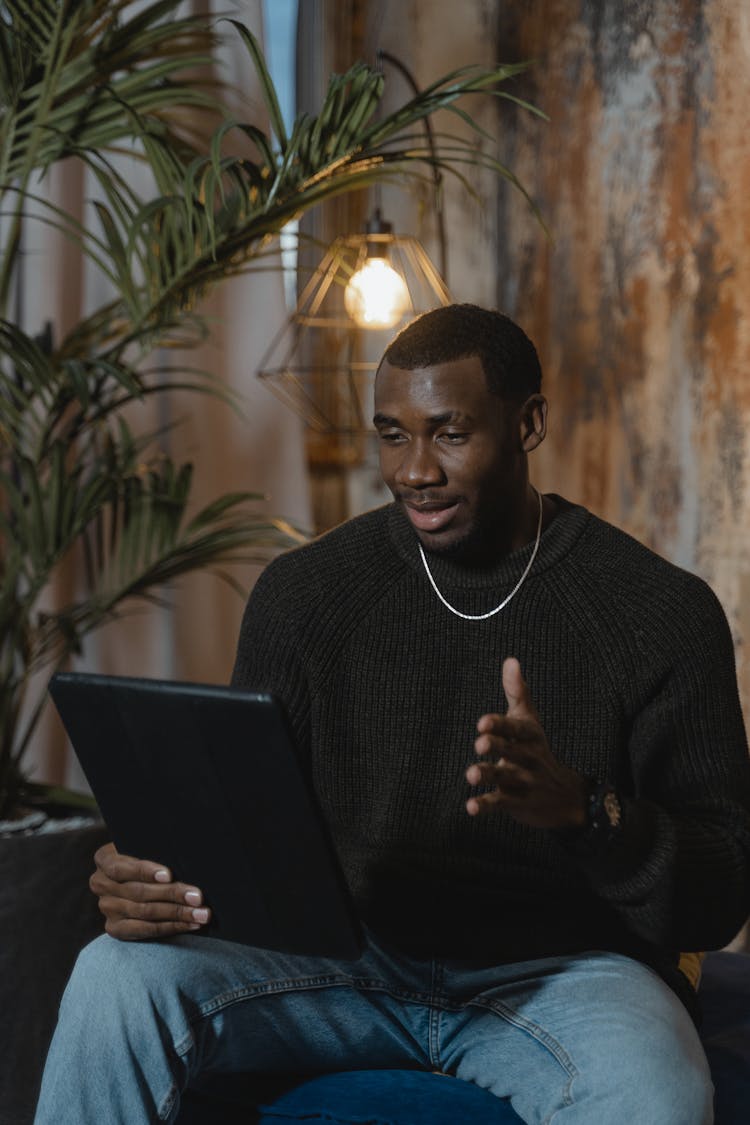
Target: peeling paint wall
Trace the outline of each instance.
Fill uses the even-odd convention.
[[[734,631],[745,711],[750,714],[750,472],[747,431],[750,418],[750,139],[745,116],[750,100],[750,7],[745,0],[507,0],[499,5],[498,56],[504,61],[537,60],[516,89],[550,115],[548,124],[508,110],[502,158],[511,163],[538,203],[552,235],[548,241],[513,192],[500,190],[497,304],[521,322],[540,348],[551,407],[551,435],[535,457],[535,477],[541,485],[579,500],[681,565],[706,577],[722,600]]]

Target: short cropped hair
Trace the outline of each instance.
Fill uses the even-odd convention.
[[[467,303],[439,307],[423,314],[410,323],[398,334],[385,351],[383,359],[397,369],[412,370],[476,356],[481,362],[489,391],[505,399],[524,401],[541,390],[542,372],[536,349],[523,330],[504,314]]]

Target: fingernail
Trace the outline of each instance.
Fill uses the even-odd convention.
[[[194,909],[192,912],[192,916],[196,923],[206,923],[208,920],[208,910],[204,908],[199,909]]]
[[[187,891],[184,896],[186,902],[193,906],[197,906],[201,905],[201,894],[197,891]]]
[[[170,882],[171,880],[170,872],[165,869],[158,869],[154,874],[154,880],[163,883]]]

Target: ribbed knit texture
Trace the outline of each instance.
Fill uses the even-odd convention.
[[[737,692],[732,643],[723,611],[705,583],[666,562],[586,510],[557,499],[561,510],[545,532],[528,579],[505,609],[486,621],[461,621],[438,601],[424,574],[413,529],[395,504],[366,514],[269,564],[253,591],[242,626],[233,682],[275,693],[284,703],[307,761],[346,876],[361,915],[382,938],[414,953],[503,962],[603,947],[648,960],[672,982],[678,950],[716,948],[734,936],[750,909],[750,767]],[[613,782],[625,799],[623,840],[615,850],[581,857],[554,833],[522,826],[505,813],[472,819],[464,810],[478,716],[505,708],[501,679],[502,660],[517,656],[553,751],[568,767]],[[429,558],[439,588],[457,609],[476,614],[491,608],[513,587],[530,555],[530,544],[487,571]]]

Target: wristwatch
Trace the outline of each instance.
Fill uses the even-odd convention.
[[[568,829],[560,833],[562,841],[573,851],[578,854],[591,854],[605,850],[616,842],[622,831],[623,813],[622,804],[614,787],[610,782],[592,778],[588,782],[586,806],[586,821],[580,828]]]
[[[609,840],[613,839],[621,828],[622,822],[622,807],[618,796],[613,786],[607,782],[593,781],[589,790],[587,806],[587,831],[593,835],[599,835],[604,836]]]

